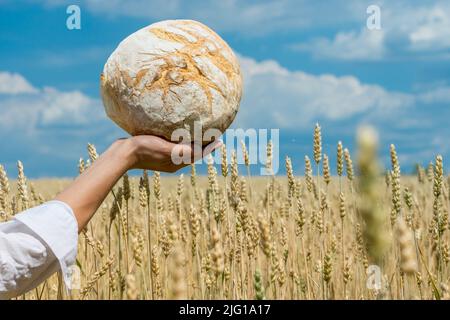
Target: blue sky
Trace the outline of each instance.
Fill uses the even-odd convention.
[[[318,120],[323,128],[324,150],[333,162],[337,140],[341,140],[353,151],[356,127],[364,123],[372,124],[380,131],[381,155],[387,166],[389,143],[396,144],[404,171],[409,172],[416,162],[426,164],[439,153],[448,159],[450,152],[449,136],[450,98],[450,3],[442,1],[357,1],[347,0],[326,2],[293,0],[263,1],[192,1],[170,0],[145,1],[141,0],[79,1],[43,0],[18,1],[0,0],[0,163],[4,164],[11,175],[16,175],[15,162],[20,159],[24,162],[27,175],[31,177],[75,176],[78,158],[86,155],[86,142],[94,143],[101,152],[115,139],[127,135],[105,116],[99,95],[99,75],[107,58],[121,40],[132,32],[159,20],[181,18],[199,20],[215,30],[226,40],[239,56],[245,84],[241,108],[233,126],[245,128],[280,128],[280,156],[290,155],[297,173],[303,173],[303,156],[311,153],[311,137],[314,125]],[[75,3],[81,7],[81,30],[67,30],[66,25],[66,7]],[[366,25],[366,8],[373,3],[381,8],[381,30],[367,30]]]

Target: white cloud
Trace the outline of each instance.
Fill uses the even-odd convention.
[[[318,36],[305,42],[291,45],[293,49],[311,52],[315,57],[340,60],[377,60],[406,51],[419,55],[425,52],[435,52],[435,58],[448,59],[448,54],[442,53],[450,47],[450,3],[436,0],[420,1],[403,0],[391,1],[379,0],[375,3],[381,7],[381,31],[369,31],[366,27],[367,7],[374,4],[371,0],[337,0],[329,2],[298,0],[274,0],[250,1],[228,0],[221,1],[145,0],[112,0],[108,1],[84,0],[79,2],[80,7],[98,15],[110,17],[126,16],[135,18],[157,20],[180,18],[194,19],[205,23],[220,32],[234,32],[242,36],[257,36],[287,32],[291,34],[307,30],[334,30],[335,34],[329,37]],[[59,6],[71,4],[68,0],[30,0],[49,6]]]
[[[221,32],[226,31],[236,32],[242,35],[259,35],[287,31],[291,33],[301,30],[328,29],[338,30],[335,35],[327,38],[321,36],[306,42],[311,46],[309,50],[318,57],[323,58],[370,60],[377,59],[389,53],[383,49],[387,44],[392,50],[396,46],[415,52],[442,50],[450,48],[450,3],[446,1],[429,0],[425,1],[398,0],[394,1],[379,0],[375,2],[368,0],[338,0],[326,2],[301,0],[278,0],[244,1],[234,0],[212,1],[194,0],[190,1],[178,0],[111,0],[107,1],[89,0],[77,1],[82,10],[88,10],[97,15],[112,17],[125,16],[136,18],[157,20],[179,18],[187,18],[202,21]],[[383,34],[367,32],[366,25],[367,14],[366,10],[368,6],[374,4],[379,5],[381,9],[381,23]],[[47,6],[62,6],[72,4],[71,0],[28,0],[33,3],[41,3]],[[330,49],[330,54],[319,49]],[[344,53],[348,49],[356,53],[349,52]]]
[[[41,122],[43,125],[62,124],[87,125],[94,123],[105,118],[103,108],[100,101],[97,99],[93,99],[78,91],[62,92],[52,88],[45,88],[43,91],[44,95],[43,99],[45,104],[41,114]]]
[[[381,86],[364,84],[352,76],[338,77],[330,74],[315,75],[299,71],[292,71],[282,67],[276,61],[270,60],[258,62],[251,58],[240,56],[245,86],[241,110],[237,120],[239,125],[253,127],[267,127],[298,128],[299,123],[305,124],[319,117],[334,120],[348,119],[357,114],[374,114],[380,116],[407,107],[413,103],[414,97],[402,93],[385,91]],[[88,127],[103,121],[106,117],[100,100],[89,97],[78,91],[60,91],[54,88],[35,89],[22,75],[15,74],[14,79],[20,79],[19,83],[25,83],[20,94],[7,94],[0,97],[0,103],[2,107],[2,115],[0,125],[4,130],[22,130],[31,134],[37,131],[53,127],[64,127],[68,130],[80,127]],[[12,77],[4,77],[6,82]],[[0,87],[5,85],[0,82]]]
[[[320,119],[327,119],[331,121],[344,121],[358,117],[362,119],[382,119],[388,121],[397,121],[397,125],[405,127],[425,125],[431,123],[422,118],[418,123],[416,114],[409,112],[418,106],[443,105],[450,102],[450,88],[443,85],[413,94],[391,91],[377,85],[363,83],[352,75],[339,77],[331,74],[316,75],[300,71],[287,70],[274,60],[257,61],[249,57],[239,56],[244,79],[244,94],[235,126],[277,128],[301,130],[302,126]],[[60,91],[52,87],[34,88],[22,75],[0,72],[0,88],[6,87],[6,82],[15,89],[3,90],[4,94],[0,96],[2,115],[0,122],[1,130],[20,130],[31,135],[49,128],[62,128],[66,130],[79,130],[79,128],[92,128],[99,124],[111,123],[106,117],[100,99],[88,97],[80,91]],[[18,85],[12,86],[12,81]],[[401,119],[395,115],[402,115]]]
[[[25,83],[29,85],[17,86],[17,90],[4,90],[0,97],[0,134],[3,138],[0,142],[0,148],[3,152],[1,162],[12,168],[18,159],[24,160],[28,169],[39,175],[69,175],[77,173],[74,161],[85,154],[85,146],[88,141],[96,144],[99,152],[117,138],[124,135],[123,131],[107,119],[100,99],[90,97],[79,91],[61,91],[51,87],[35,88],[22,75],[16,74],[14,79],[20,79],[19,83]],[[8,82],[12,78],[3,76],[0,80],[0,88],[5,86],[4,81]]]
[[[359,21],[360,25],[357,29],[344,32],[340,31],[330,38],[322,37],[315,37],[303,43],[292,44],[291,48],[302,51],[311,52],[314,57],[341,60],[377,60],[403,54],[406,51],[411,57],[424,55],[428,58],[448,59],[448,50],[450,46],[450,3],[446,2],[431,1],[431,4],[415,4],[410,1],[382,2],[380,4],[381,10],[381,30],[368,30],[365,26],[367,16],[361,13]]]
[[[90,0],[78,1],[82,10],[85,8],[94,14],[111,17],[124,16],[136,18],[161,20],[166,19],[181,18],[198,20],[207,24],[220,32],[229,31],[238,32],[242,35],[257,35],[304,29],[310,27],[336,25],[356,20],[358,16],[356,9],[361,7],[358,0],[343,0],[331,2],[313,2],[305,0],[265,0],[253,1],[231,0],[214,1],[194,0],[187,1],[183,0],[112,0],[106,1]],[[35,2],[40,2],[47,6],[59,6],[71,4],[71,1],[57,0],[31,0]]]
[[[0,94],[14,94],[35,93],[39,91],[31,85],[26,79],[19,74],[15,73],[5,72],[0,72]]]
[[[0,92],[4,94],[0,96],[0,102],[2,115],[0,118],[0,127],[4,130],[21,130],[27,133],[32,134],[37,131],[53,126],[65,126],[70,127],[87,126],[100,121],[105,118],[104,112],[100,101],[89,97],[78,91],[63,92],[50,87],[46,87],[42,89],[38,89],[34,87],[22,76],[18,74],[11,74],[0,71]]]
[[[428,141],[434,141],[427,150],[428,154],[432,153],[436,145],[443,150],[448,132],[447,120],[450,116],[450,109],[444,106],[450,101],[450,88],[442,85],[433,89],[428,88],[413,94],[390,91],[380,86],[363,83],[354,76],[316,75],[300,71],[287,70],[274,60],[257,61],[251,58],[239,56],[244,77],[244,94],[239,113],[233,126],[245,128],[278,128],[293,132],[300,137],[310,131],[313,123],[319,121],[328,132],[342,139],[351,139],[355,128],[361,122],[369,122],[381,128],[383,138],[386,143],[397,142],[412,155],[421,153],[420,146],[429,145]],[[15,154],[25,149],[30,158],[33,154],[49,157],[56,157],[70,163],[80,155],[84,146],[87,141],[99,141],[103,147],[124,133],[105,117],[101,101],[77,91],[61,91],[54,88],[36,88],[20,75],[15,76],[35,90],[24,90],[19,94],[12,93],[0,95],[0,103],[2,115],[0,119],[0,135],[7,137],[1,144],[6,153]],[[60,150],[56,156],[53,150]]]
[[[344,32],[340,32],[335,35],[334,39],[330,40],[322,37],[314,39],[305,43],[292,45],[292,48],[296,50],[310,52],[315,58],[329,58],[343,60],[379,60],[385,55],[384,36],[384,30],[369,30],[364,28],[359,32],[354,31]]]
[[[409,33],[410,49],[416,51],[435,50],[446,49],[450,48],[450,6],[443,7],[437,6],[427,9],[420,9],[420,16],[416,12],[414,18],[418,18],[413,25],[411,22],[412,27]]]
[[[276,61],[270,60],[259,62],[247,57],[239,56],[244,77],[244,95],[237,121],[240,126],[261,127],[275,127],[291,129],[299,129],[303,126],[318,118],[337,120],[349,119],[357,115],[370,115],[376,117],[384,117],[391,116],[398,111],[413,105],[415,97],[411,95],[398,92],[390,92],[377,85],[362,84],[357,78],[350,76],[338,77],[330,74],[320,75],[309,74],[301,71],[291,71],[279,65]]]
[[[450,87],[441,86],[419,94],[418,96],[420,100],[421,101],[428,104],[435,103],[445,103],[449,104],[450,102]]]

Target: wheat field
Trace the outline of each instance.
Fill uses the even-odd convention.
[[[448,213],[450,205],[449,178],[444,174],[442,157],[438,155],[423,167],[418,165],[416,176],[402,176],[395,146],[391,145],[391,166],[383,171],[377,159],[377,139],[372,129],[362,129],[357,136],[357,152],[352,156],[342,143],[329,150],[322,150],[321,128],[317,125],[313,135],[311,153],[302,168],[292,168],[291,158],[285,158],[286,176],[251,176],[247,159],[238,167],[235,152],[223,153],[221,164],[208,163],[208,176],[196,175],[194,165],[190,175],[162,176],[157,172],[145,172],[139,177],[125,175],[117,184],[79,238],[77,265],[80,271],[79,288],[66,292],[57,273],[38,287],[17,299],[449,299],[449,228]],[[4,168],[0,166],[0,221],[11,219],[15,213],[51,199],[69,183],[69,179],[27,180],[22,163],[18,162],[18,179],[8,178]],[[95,148],[89,144],[89,157],[79,162],[80,173],[97,157]],[[327,154],[337,154],[337,163],[330,163]],[[267,169],[271,168],[271,147],[269,143]]]

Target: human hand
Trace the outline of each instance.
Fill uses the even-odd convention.
[[[136,136],[129,138],[117,140],[86,170],[79,176],[55,198],[69,205],[72,209],[77,220],[79,231],[85,228],[87,224],[118,180],[130,169],[146,169],[167,172],[174,172],[208,154],[221,145],[222,141],[216,141],[203,148],[190,145],[173,143],[155,136]],[[179,162],[181,156],[185,161]]]
[[[130,169],[146,169],[172,173],[198,160],[207,155],[222,145],[222,141],[218,140],[214,141],[210,144],[204,147],[192,144],[178,144],[168,141],[156,136],[146,135],[140,135],[126,139],[130,145],[132,150],[131,154],[132,160],[130,164]],[[181,162],[181,159],[189,160]]]

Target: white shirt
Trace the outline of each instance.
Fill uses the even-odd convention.
[[[0,299],[8,299],[22,294],[34,288],[54,273],[60,269],[67,288],[71,289],[71,267],[75,262],[77,250],[78,234],[77,222],[71,208],[63,202],[54,200],[30,209],[16,215],[13,220],[0,224]]]

